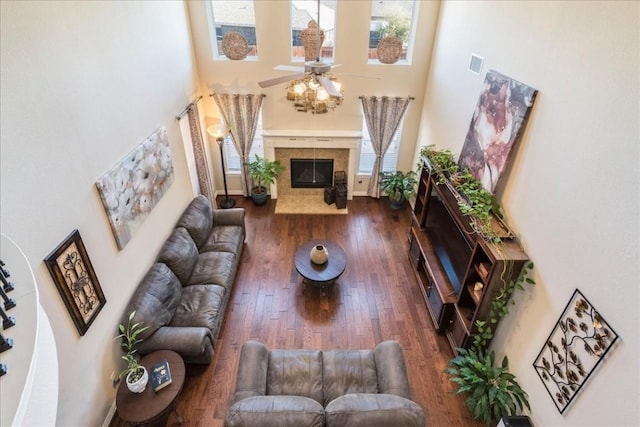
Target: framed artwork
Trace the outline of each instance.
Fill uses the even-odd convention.
[[[598,365],[604,360],[605,356],[617,340],[618,336],[591,303],[576,289],[540,352],[533,365],[560,413],[563,413]]]
[[[468,168],[474,177],[481,182],[486,190],[493,194],[513,148],[520,138],[533,105],[537,91],[526,85],[490,69],[485,78],[481,93],[472,118],[459,159],[459,168]]]
[[[166,128],[162,127],[146,139],[110,170],[97,180],[96,185],[118,247],[121,251],[173,182],[174,174],[168,141]]]
[[[103,293],[78,230],[74,230],[70,235],[47,256],[44,261],[80,335],[84,335],[106,303],[106,299]]]

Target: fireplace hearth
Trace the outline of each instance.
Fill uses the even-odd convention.
[[[331,187],[333,179],[333,159],[306,159],[292,158],[290,161],[291,183],[291,188],[318,188]]]

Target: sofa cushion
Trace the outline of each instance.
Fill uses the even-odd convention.
[[[194,266],[189,281],[183,282],[185,285],[206,284],[214,284],[223,286],[229,290],[232,286],[235,275],[234,271],[236,262],[234,254],[226,252],[205,252],[196,256],[196,262]]]
[[[225,427],[238,427],[242,426],[253,427],[257,426],[264,427],[299,427],[303,426],[318,427],[324,427],[324,408],[316,401],[307,397],[297,396],[258,396],[244,399],[233,404],[230,408],[225,419]]]
[[[184,285],[188,280],[198,259],[198,248],[186,229],[182,227],[176,227],[162,247],[158,256],[158,261],[167,264],[169,267]]]
[[[308,397],[315,400],[320,404],[323,404],[322,377],[322,353],[318,350],[281,350],[275,349],[270,352],[269,357],[267,377],[267,395],[291,395]]]
[[[211,232],[206,241],[200,250],[203,252],[208,251],[221,251],[230,252],[235,254],[239,253],[244,241],[244,232],[243,227],[235,225],[217,225],[212,228]]]
[[[341,396],[350,393],[378,393],[377,372],[374,357],[374,352],[370,350],[331,350],[323,352],[324,405]]]
[[[203,195],[198,195],[189,204],[178,221],[175,227],[184,227],[188,232],[196,244],[200,249],[206,241],[210,234],[213,223],[213,212],[211,204],[207,198]]]
[[[140,334],[140,338],[145,339],[151,335],[159,328],[169,323],[174,315],[177,306],[180,301],[182,293],[182,286],[178,279],[166,264],[159,263],[155,263],[147,272],[136,289],[129,302],[123,318],[123,322],[127,322],[128,314],[135,309],[136,313],[134,319],[135,322],[143,322],[144,326],[148,326],[147,330]]]
[[[174,326],[205,327],[211,330],[217,329],[220,323],[222,303],[226,292],[225,288],[217,285],[194,285],[182,289],[182,297],[176,308],[175,313],[169,325]]]
[[[408,399],[394,395],[384,394],[354,393],[339,397],[328,404],[325,409],[325,419],[327,427],[354,427],[358,426],[367,427],[423,427],[425,423],[424,412],[418,404]]]

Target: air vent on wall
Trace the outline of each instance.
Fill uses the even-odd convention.
[[[476,54],[472,53],[470,62],[469,67],[469,71],[473,72],[474,74],[479,75],[482,67],[484,58],[479,56]]]

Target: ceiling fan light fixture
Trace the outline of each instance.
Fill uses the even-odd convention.
[[[311,90],[316,91],[320,88],[320,85],[314,78],[310,79],[307,85]]]
[[[320,101],[325,101],[329,99],[329,95],[326,90],[322,87],[319,87],[317,91],[317,100]]]
[[[306,92],[307,88],[306,84],[302,81],[301,81],[296,84],[295,84],[293,89],[294,89],[295,94],[301,96]]]
[[[288,82],[287,89],[287,100],[292,102],[297,111],[304,112],[311,112],[314,114],[322,114],[334,109],[342,103],[342,96],[334,96],[327,90],[321,82],[317,81],[312,73],[300,79],[295,79]],[[331,75],[325,73],[325,76],[333,86],[338,93],[342,94],[342,85]]]

